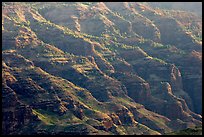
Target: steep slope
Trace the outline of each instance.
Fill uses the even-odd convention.
[[[190,18],[189,21],[199,17],[189,14],[189,17],[185,12],[180,16],[173,11],[167,14],[162,10],[155,10],[149,6],[141,3],[130,3],[126,2],[122,3],[99,2],[87,3],[37,3],[3,3],[2,17],[2,92],[3,134],[24,134],[63,135],[68,134],[72,135],[115,134],[145,135],[163,134],[180,129],[191,128],[202,125],[201,107],[202,95],[201,73],[202,45],[200,34],[201,23],[195,24],[191,27],[197,26],[195,30],[191,29],[192,34],[187,35],[187,30],[181,27],[186,27],[184,18]],[[197,66],[192,68],[192,63]]]
[[[202,135],[202,128],[198,127],[194,128],[190,128],[183,130],[178,131],[169,133],[166,135]]]
[[[185,3],[181,2],[164,2],[160,3],[156,2],[150,2],[148,3],[147,1],[147,5],[148,4],[155,8],[167,9],[169,10],[171,9],[176,10],[189,11],[197,14],[198,15],[202,16],[202,3],[198,2],[189,2]]]

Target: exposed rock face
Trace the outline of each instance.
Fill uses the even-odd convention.
[[[182,80],[181,74],[178,68],[175,67],[175,65],[172,65],[172,70],[171,68],[172,71],[170,75],[171,75],[171,85],[174,90],[183,89]]]
[[[122,124],[119,118],[116,114],[112,113],[110,116],[114,124],[119,125],[121,125]]]
[[[123,83],[124,83],[125,87],[127,88],[128,96],[132,97],[135,101],[139,102],[143,102],[149,99],[151,93],[150,92],[150,88],[148,83],[146,82],[141,78],[136,75],[135,75],[128,73],[115,73],[115,77]]]
[[[168,82],[164,82],[162,83],[161,84],[160,92],[159,94],[161,98],[159,99],[163,99],[162,101],[162,105],[161,103],[159,108],[158,105],[159,105],[153,98],[152,101],[153,101],[150,106],[149,105],[150,109],[155,109],[158,113],[167,117],[170,119],[175,120],[178,118],[184,121],[189,121],[192,117],[192,116],[195,118],[191,119],[198,122],[195,122],[196,125],[199,124],[199,115],[193,116],[194,115],[190,116],[188,113],[192,113],[187,106],[185,100],[179,98],[174,95],[173,94],[170,84]],[[155,104],[155,106],[153,105],[152,104]],[[176,112],[178,113],[175,113]]]
[[[126,108],[121,108],[123,109],[119,110],[116,112],[122,124],[130,125],[134,123],[136,123],[132,116],[131,112]]]
[[[30,107],[20,102],[19,101],[17,97],[15,92],[12,89],[5,85],[2,85],[2,123],[2,130],[4,135],[11,134],[13,134],[17,130],[33,122],[37,122],[38,121],[36,116],[32,114],[32,111]]]
[[[151,4],[134,2],[120,2],[114,3],[110,2],[56,3],[11,3],[4,2],[2,8],[2,112],[3,116],[2,129],[4,135],[100,135],[108,135],[112,134],[121,135],[159,135],[173,131],[202,125],[202,76],[202,30],[202,20],[197,16],[186,12],[151,8]]]

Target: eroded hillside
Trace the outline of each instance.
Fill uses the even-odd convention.
[[[36,135],[40,134],[55,135],[88,135],[101,134],[128,135],[157,135],[202,125],[202,19],[195,14],[182,11],[156,9],[143,3],[133,2],[72,2],[66,3],[62,2],[52,3],[39,2],[27,3],[12,3],[5,2],[2,6],[2,107],[3,121],[2,126],[3,134],[25,134]]]

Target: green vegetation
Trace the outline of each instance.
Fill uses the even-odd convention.
[[[153,60],[157,61],[163,64],[168,64],[166,62],[161,59],[157,58],[153,58]]]
[[[169,133],[165,134],[168,135],[202,135],[202,127],[196,127],[194,128],[190,128],[182,130]]]
[[[68,111],[67,111],[65,115],[61,116],[58,115],[58,114],[48,111],[47,111],[40,109],[36,110],[38,109],[32,109],[32,113],[38,116],[38,117],[41,121],[47,125],[53,125],[66,126],[72,124],[81,122],[81,120],[77,118],[77,117],[72,114],[72,112]]]
[[[52,125],[56,124],[56,118],[54,117],[49,116],[51,115],[44,114],[44,115],[38,111],[33,109],[32,110],[33,114],[37,115],[39,119],[45,123],[47,125]]]

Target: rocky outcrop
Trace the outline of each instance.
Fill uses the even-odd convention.
[[[116,78],[124,84],[127,90],[127,92],[128,96],[135,100],[137,102],[144,102],[149,99],[149,98],[151,94],[149,84],[144,80],[136,75],[129,73],[115,73],[114,76]]]
[[[128,110],[128,109],[124,107],[125,108],[121,108],[123,109],[117,111],[116,113],[118,116],[120,120],[123,125],[130,125],[138,123],[134,120],[132,113]]]
[[[34,114],[33,116],[31,107],[20,102],[17,97],[15,92],[9,87],[3,84],[2,87],[2,125],[2,134],[5,135],[12,134],[18,130],[19,129],[23,128],[27,125],[33,122],[37,122],[38,120],[38,119]],[[29,125],[32,126],[32,125],[33,124]]]
[[[119,125],[121,125],[122,124],[118,116],[119,115],[114,114],[116,113],[111,113],[110,116],[114,124]]]
[[[158,113],[165,116],[170,119],[173,120],[179,119],[183,121],[198,121],[193,124],[199,125],[199,115],[194,116],[192,117],[191,113],[184,100],[179,98],[172,94],[173,93],[171,87],[169,83],[165,82],[163,83],[161,83],[161,87],[159,91],[161,93],[158,93],[160,96],[161,103],[159,103],[159,101],[154,100],[156,99],[152,99],[152,103],[149,103],[152,105],[147,105],[147,108],[151,109],[149,110],[154,110]],[[158,107],[159,105],[160,104],[160,107]]]

